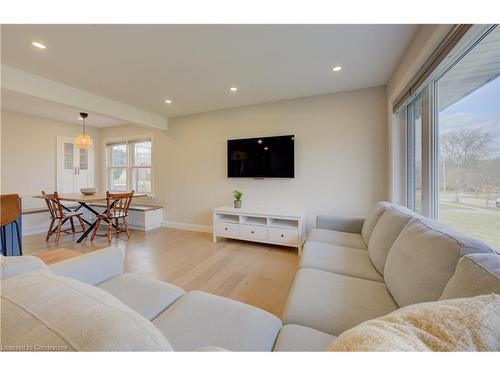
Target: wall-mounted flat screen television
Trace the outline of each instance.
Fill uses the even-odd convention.
[[[227,140],[227,159],[228,177],[232,178],[236,177],[255,178],[294,178],[294,135],[288,135],[284,136],[279,136],[241,139]]]

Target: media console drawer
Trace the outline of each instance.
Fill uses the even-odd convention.
[[[223,236],[239,237],[239,224],[222,222],[215,222],[215,232],[220,235]]]
[[[299,239],[299,234],[298,229],[273,228],[268,228],[268,236],[269,240],[273,241],[286,243],[291,244],[297,244]]]
[[[242,238],[260,240],[265,240],[268,238],[267,229],[266,227],[240,224],[240,235]]]

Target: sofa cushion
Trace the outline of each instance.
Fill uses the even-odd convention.
[[[271,351],[282,324],[277,317],[259,308],[226,298],[198,291],[193,291],[187,293],[156,318],[152,321],[168,339],[176,351],[192,351],[205,346],[216,346],[232,351]]]
[[[366,250],[352,248],[327,244],[318,242],[308,241],[304,246],[300,262],[300,268],[312,268],[354,277],[383,282],[383,277],[374,267]]]
[[[387,207],[374,229],[370,238],[368,246],[368,253],[373,264],[379,273],[383,274],[386,260],[389,251],[394,242],[410,219],[413,217],[410,210],[400,208],[392,207]]]
[[[404,306],[417,303],[437,300],[441,295],[447,283],[453,275],[460,257],[473,253],[490,253],[494,252],[486,244],[454,231],[440,223],[429,219],[419,218],[413,218],[407,224],[394,243],[388,254],[384,271],[384,276],[387,287],[399,306]]]
[[[338,335],[344,331],[364,321],[382,316],[398,308],[383,283],[351,277],[323,271],[303,268],[297,272],[288,300],[288,304],[283,319],[285,324],[297,324],[317,329],[332,335]]]
[[[140,314],[148,320],[152,320],[185,293],[184,290],[176,286],[145,275],[133,273],[126,273],[119,276],[109,279],[98,285],[98,287],[113,295],[125,304]]]
[[[487,294],[494,293],[500,294],[500,254],[479,254],[468,255],[460,259],[454,274],[447,284],[440,298],[441,300],[445,299],[470,297]]]
[[[1,267],[0,272],[0,281],[23,273],[36,271],[47,272],[51,272],[47,265],[40,259],[36,257],[32,256],[6,256],[0,255],[0,263]]]
[[[367,248],[363,240],[361,235],[356,233],[342,232],[333,230],[314,228],[308,233],[307,240],[310,241],[320,242],[335,245],[357,248],[366,250]]]
[[[172,349],[165,337],[147,320],[125,305],[116,298],[103,290],[75,280],[44,272],[32,272],[23,274],[1,281],[1,328],[2,346],[3,350],[70,351],[167,351]]]
[[[364,243],[368,246],[370,238],[375,227],[387,207],[391,206],[389,202],[380,201],[375,204],[370,211],[365,220],[362,229],[361,233]]]
[[[274,348],[274,351],[308,352],[314,351],[325,351],[327,347],[335,338],[335,336],[330,335],[315,329],[293,324],[288,325],[284,325],[281,329]]]
[[[456,299],[418,304],[405,307],[383,317],[363,323],[345,332],[333,341],[327,349],[333,351],[495,351],[500,351],[500,295],[491,294],[472,298]]]
[[[96,285],[106,280],[116,276],[120,275],[124,272],[125,250],[116,246],[112,246],[93,251],[52,264],[50,266],[51,271],[55,274],[60,276],[67,277],[92,285]]]

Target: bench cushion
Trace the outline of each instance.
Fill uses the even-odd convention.
[[[1,290],[1,327],[2,349],[20,351],[24,346],[37,351],[168,351],[172,349],[165,337],[147,320],[125,305],[116,298],[103,290],[75,280],[45,272],[29,272],[2,281]]]
[[[459,298],[470,297],[494,293],[500,294],[500,254],[483,254],[479,253],[469,255],[461,258],[453,276],[447,284],[439,300],[454,298]]]
[[[175,351],[193,351],[206,346],[216,346],[232,351],[271,351],[273,347],[282,324],[277,317],[259,308],[226,298],[199,291],[193,291],[187,293],[154,320],[152,321],[168,339]]]
[[[404,227],[413,216],[410,210],[395,206],[386,208],[386,209],[372,232],[368,246],[368,253],[373,264],[379,273],[383,274],[387,256],[392,245],[401,232]]]
[[[284,316],[284,324],[297,324],[317,329],[336,336],[364,321],[382,316],[398,308],[383,283],[346,276],[318,270],[304,268],[298,271],[289,295],[288,304]]]
[[[304,246],[300,262],[300,268],[312,268],[354,277],[383,282],[383,277],[374,267],[366,250],[352,248],[348,247],[332,245],[318,242],[308,241]]]
[[[361,232],[364,243],[368,244],[373,231],[376,225],[387,207],[391,206],[389,202],[380,201],[373,206],[363,224],[362,230]]]
[[[186,292],[184,290],[174,285],[164,282],[149,276],[133,273],[126,273],[105,281],[97,286],[108,292],[116,297],[124,303],[147,319],[151,321]]]
[[[274,351],[308,352],[325,351],[327,347],[335,338],[335,336],[330,335],[315,329],[293,324],[288,325],[284,325],[281,329],[274,348]]]
[[[306,240],[310,241],[321,242],[330,244],[356,248],[363,249],[368,249],[363,241],[361,234],[345,232],[338,231],[325,229],[313,228],[309,233]]]
[[[438,300],[443,292],[446,285],[454,273],[460,258],[465,255],[475,253],[493,253],[492,249],[480,241],[476,240],[454,231],[442,224],[433,220],[418,217],[410,220],[397,238],[388,254],[384,271],[384,276],[387,287],[399,306],[405,306],[418,303]]]

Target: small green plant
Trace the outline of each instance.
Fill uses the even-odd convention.
[[[240,201],[243,194],[243,193],[237,190],[233,191],[233,196],[236,201]]]

